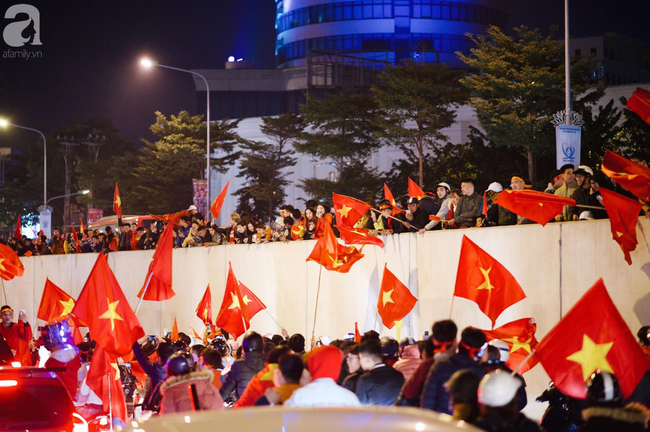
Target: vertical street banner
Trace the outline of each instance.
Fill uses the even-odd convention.
[[[207,181],[204,179],[193,179],[193,203],[197,208],[198,212],[206,216],[208,209],[207,186]]]
[[[556,128],[556,159],[557,169],[566,164],[573,164],[576,169],[580,164],[581,136],[581,126],[558,125]]]

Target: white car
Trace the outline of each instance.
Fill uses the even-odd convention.
[[[127,425],[126,431],[137,432],[205,432],[217,430],[224,431],[233,430],[263,432],[296,432],[300,431],[315,432],[399,432],[478,431],[480,430],[464,422],[455,420],[450,416],[416,408],[400,407],[325,408],[256,407],[250,408],[231,409],[224,411],[203,411],[177,414],[155,417],[143,422],[134,421]]]

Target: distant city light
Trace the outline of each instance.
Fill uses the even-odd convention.
[[[237,58],[237,62],[239,62],[243,61],[243,58],[239,58],[238,60]]]
[[[235,57],[233,56],[229,56],[228,58],[228,62],[233,62],[235,61]]]

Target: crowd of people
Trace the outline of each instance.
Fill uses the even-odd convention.
[[[403,195],[399,204],[384,200],[377,203],[370,199],[365,202],[372,207],[357,223],[355,228],[365,228],[375,235],[384,235],[404,233],[422,233],[438,230],[536,223],[497,204],[496,200],[505,188],[498,182],[492,182],[482,196],[478,191],[472,178],[461,180],[460,189],[453,188],[446,182],[437,183],[435,191],[426,191],[422,197]],[[193,204],[173,227],[174,246],[179,248],[228,244],[245,244],[307,240],[321,238],[324,233],[324,224],[330,223],[338,236],[333,210],[328,204],[309,199],[302,210],[289,205],[280,206],[278,217],[270,224],[266,224],[253,215],[232,212],[228,226],[219,226],[215,220],[208,222]],[[20,256],[155,249],[165,224],[159,219],[148,228],[134,224],[123,224],[120,219],[117,233],[108,225],[102,233],[99,229],[83,231],[76,240],[73,233],[62,234],[60,229],[55,228],[50,239],[41,234],[34,240],[24,236],[20,239],[10,238],[7,242]],[[607,218],[599,188],[612,189],[623,195],[636,199],[601,173],[583,165],[574,170],[574,165],[568,164],[552,173],[544,192],[576,200],[576,206],[566,206],[554,221],[563,222]],[[521,175],[513,175],[510,180],[509,190],[520,191],[530,188]]]
[[[431,336],[419,341],[406,337],[401,342],[369,330],[356,341],[352,336],[337,341],[323,335],[308,351],[302,334],[262,334],[252,331],[245,334],[240,344],[223,331],[206,332],[202,340],[185,334],[144,337],[133,345],[133,358],[129,368],[120,367],[123,386],[131,386],[127,394],[133,395],[131,415],[138,418],[192,411],[197,408],[204,410],[238,409],[244,407],[283,405],[289,407],[353,407],[365,405],[390,406],[411,406],[446,414],[487,431],[645,431],[650,412],[647,408],[649,384],[644,377],[635,392],[639,397],[632,401],[624,401],[617,379],[611,372],[596,370],[587,381],[587,401],[572,400],[552,387],[538,400],[551,400],[550,405],[540,425],[520,412],[527,404],[525,379],[506,366],[510,353],[508,345],[499,339],[486,343],[486,336],[481,330],[470,327],[463,329],[459,338],[457,325],[449,319],[433,323]],[[41,329],[39,340],[33,340],[32,331],[22,310],[17,323],[12,322],[13,308],[3,305],[0,332],[15,356],[30,364],[22,347],[31,345],[35,363],[46,356],[45,367],[58,367],[58,373],[80,413],[102,413],[102,401],[86,384],[85,379],[95,346],[88,334],[84,342],[73,345],[66,321],[49,323]],[[644,327],[637,333],[646,353],[650,352],[649,327]],[[45,346],[45,353],[34,349],[39,345]],[[194,388],[196,397],[187,391],[191,384]]]

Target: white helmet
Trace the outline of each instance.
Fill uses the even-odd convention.
[[[493,346],[499,349],[500,358],[499,359],[500,362],[504,363],[508,361],[510,352],[510,348],[507,343],[503,341],[498,339],[494,339],[489,342],[488,345]]]
[[[495,370],[484,376],[479,385],[478,394],[478,399],[480,404],[491,407],[501,407],[510,403],[515,397],[517,392],[521,385],[521,381],[512,376],[508,372],[501,370]]]
[[[438,183],[437,187],[441,187],[446,188],[448,192],[451,190],[450,185],[448,183],[444,182],[439,182],[441,183]]]

